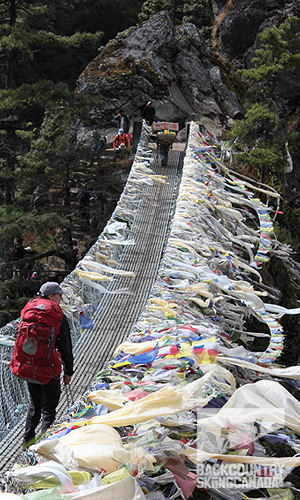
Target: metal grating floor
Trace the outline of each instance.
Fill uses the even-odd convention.
[[[118,295],[108,294],[104,295],[95,313],[93,329],[85,331],[74,349],[75,359],[75,372],[72,378],[72,393],[74,401],[80,397],[89,387],[98,371],[104,367],[112,357],[118,345],[128,337],[146,302],[156,278],[168,233],[170,220],[172,216],[181,174],[183,158],[183,153],[179,151],[170,151],[169,160],[167,167],[162,168],[154,150],[154,173],[168,176],[166,184],[155,182],[148,190],[150,201],[144,200],[138,210],[138,214],[128,236],[135,239],[135,245],[124,248],[120,264],[121,269],[135,272],[135,279],[120,276],[112,282],[115,289],[127,287],[133,294],[126,294]],[[20,450],[25,418],[24,416],[20,421],[18,428],[8,432],[5,441],[0,443],[0,468],[3,472],[12,467]],[[66,395],[63,390],[57,414],[58,421],[68,407]]]
[[[128,337],[148,297],[157,275],[173,209],[176,189],[178,185],[178,173],[180,169],[181,157],[180,152],[171,152],[168,167],[163,169],[156,163],[154,172],[167,176],[167,184],[155,183],[149,190],[151,202],[144,202],[131,229],[129,237],[133,237],[136,245],[125,247],[119,267],[125,270],[134,271],[136,275],[135,279],[120,276],[114,282],[114,289],[127,287],[133,295],[124,294],[120,295],[105,295],[99,305],[95,314],[94,326],[91,332],[87,331],[76,346],[76,371],[72,378],[72,388],[74,399],[78,398],[87,389],[97,373],[112,358],[117,346]],[[63,396],[60,403],[64,404]]]

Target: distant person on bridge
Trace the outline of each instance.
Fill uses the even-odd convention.
[[[155,109],[154,109],[152,101],[148,101],[148,102],[144,108],[142,110],[142,118],[146,120],[147,124],[151,126],[154,120],[155,114]]]
[[[161,162],[162,167],[167,166],[168,162],[168,158],[170,146],[169,144],[160,144],[159,146],[159,150]]]
[[[125,114],[124,110],[120,110],[120,111],[118,114],[114,119],[115,122],[117,123],[118,129],[122,129],[126,135],[129,132],[130,128],[130,119],[128,115],[126,114]]]
[[[21,312],[21,319],[10,366],[15,375],[27,381],[31,401],[28,410],[23,441],[24,449],[35,441],[35,432],[42,415],[42,424],[41,431],[42,435],[53,424],[61,392],[60,381],[60,375],[63,362],[63,381],[66,386],[70,383],[73,372],[73,357],[70,331],[67,319],[60,306],[62,295],[69,293],[56,282],[46,282],[41,287],[37,297],[28,302]]]
[[[169,152],[170,148],[172,148],[172,145],[176,138],[176,132],[165,128],[168,122],[165,122],[160,126],[160,122],[156,122],[156,127],[159,125],[161,129],[158,132],[156,136],[157,147],[160,155],[161,162],[161,166],[163,167],[167,166],[168,162]]]

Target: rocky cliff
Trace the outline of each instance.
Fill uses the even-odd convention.
[[[287,17],[294,16],[300,18],[300,4],[299,0],[212,0],[215,18],[213,30],[214,47],[217,48],[231,60],[243,67],[249,68],[251,65],[251,61],[255,54],[255,50],[259,47],[259,35],[264,29],[282,23]]]
[[[152,98],[158,120],[177,121],[182,123],[190,119],[201,119],[215,134],[220,134],[222,129],[230,124],[231,120],[243,117],[244,112],[236,94],[225,81],[225,75],[217,57],[206,45],[201,37],[197,28],[191,23],[175,28],[166,12],[160,12],[145,22],[122,33],[100,50],[99,54],[87,67],[78,80],[77,91],[95,95],[98,99],[98,106],[91,112],[98,127],[108,126],[121,107],[134,119],[140,117],[138,104]]]
[[[112,120],[121,107],[134,119],[141,119],[138,107],[141,102],[153,100],[158,120],[177,121],[183,123],[191,119],[200,119],[215,135],[221,135],[222,131],[231,125],[232,120],[241,118],[245,115],[236,91],[234,82],[230,81],[228,67],[236,67],[249,68],[256,49],[260,46],[259,35],[266,27],[280,24],[289,16],[300,16],[300,7],[299,0],[212,0],[215,19],[212,32],[212,48],[207,47],[196,26],[190,23],[175,27],[166,12],[162,11],[140,25],[119,34],[116,38],[100,49],[99,54],[86,68],[78,80],[77,91],[91,94],[97,98],[97,106],[92,112],[95,127],[102,128],[112,126]],[[283,100],[287,96],[282,92]]]

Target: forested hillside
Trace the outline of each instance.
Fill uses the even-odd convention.
[[[299,29],[300,14],[298,2],[234,0],[192,0],[187,2],[159,0],[109,2],[93,0],[57,2],[0,1],[1,46],[0,109],[0,213],[1,221],[0,244],[0,325],[18,316],[27,298],[35,293],[41,280],[59,279],[72,270],[83,253],[90,247],[112,211],[122,189],[131,164],[132,154],[116,164],[104,150],[93,149],[95,133],[103,134],[122,105],[133,118],[140,100],[156,99],[157,116],[179,121],[183,127],[189,119],[206,119],[206,123],[214,125],[231,152],[235,167],[247,175],[275,187],[282,195],[282,207],[278,214],[278,238],[294,247],[294,261],[299,261],[300,198],[299,151],[300,44]],[[289,267],[271,261],[268,271],[281,289],[285,288],[282,305],[295,308],[299,301],[297,283],[292,283]],[[24,237],[24,246],[33,250],[21,261],[13,261],[11,250],[17,237]],[[93,196],[87,210],[80,201],[80,193],[90,188]],[[286,326],[287,330],[298,331],[298,320],[293,317]],[[162,17],[150,18],[163,10]],[[30,280],[34,270],[37,276]]]
[[[109,1],[48,2],[11,1],[0,2],[1,43],[0,112],[0,160],[1,164],[0,185],[1,221],[0,252],[0,324],[4,324],[18,315],[27,298],[36,292],[39,282],[52,278],[59,279],[73,269],[82,253],[89,248],[113,209],[122,189],[130,163],[122,164],[116,176],[105,158],[99,161],[99,152],[92,150],[91,146],[74,147],[74,128],[78,119],[87,122],[91,101],[88,97],[74,93],[75,80],[86,65],[97,53],[98,47],[132,24],[136,23],[140,6],[139,2],[118,2],[113,5]],[[24,247],[30,246],[35,253],[18,262],[13,261],[11,251],[18,237],[24,237]],[[89,187],[98,189],[89,214],[79,203],[80,190],[84,191]],[[102,178],[100,191],[96,185],[95,179]],[[116,16],[116,7],[122,10],[122,16]],[[29,280],[34,270],[36,274],[35,281]]]

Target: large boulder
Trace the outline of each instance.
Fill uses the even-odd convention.
[[[193,24],[188,23],[178,28],[174,27],[167,13],[163,11],[155,15],[145,22],[122,33],[100,50],[99,54],[86,68],[78,79],[77,91],[91,94],[97,97],[98,105],[92,112],[93,117],[98,126],[106,127],[111,125],[113,118],[122,107],[133,119],[140,119],[139,104],[152,99],[158,120],[175,121],[182,123],[191,119],[201,119],[204,124],[206,118],[210,125],[213,118],[215,133],[220,133],[222,128],[232,119],[242,117],[244,113],[236,95],[222,80],[222,72],[214,55],[201,38],[199,31]]]

